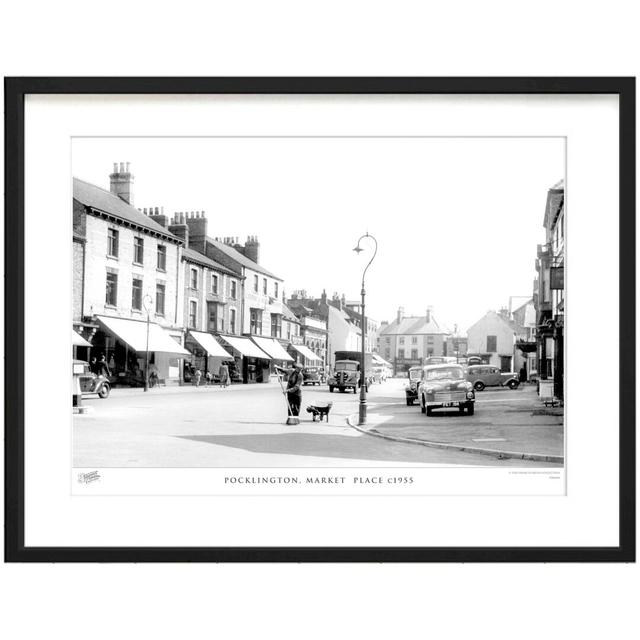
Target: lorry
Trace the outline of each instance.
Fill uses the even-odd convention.
[[[362,353],[358,351],[335,351],[335,361],[334,370],[328,379],[329,391],[333,392],[336,387],[341,393],[348,389],[356,393],[360,383],[360,376],[362,360]],[[374,372],[374,367],[371,353],[365,353],[365,374],[367,379],[365,389],[368,389],[369,384],[373,382]]]

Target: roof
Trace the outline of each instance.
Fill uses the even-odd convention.
[[[232,247],[226,244],[208,237],[207,238],[207,243],[213,246],[241,265],[252,270],[263,274],[278,280],[282,281],[282,279],[272,273],[257,263],[248,258]]]
[[[97,186],[74,177],[73,182],[73,198],[85,206],[115,217],[123,221],[145,229],[181,243],[181,239],[170,233],[166,228],[154,221],[120,198],[108,191]]]
[[[183,259],[197,263],[208,267],[237,277],[237,273],[204,255],[184,246],[182,254]]]
[[[287,305],[283,303],[282,306],[283,313],[283,317],[289,321],[297,323],[299,323],[299,320],[292,311]]]
[[[385,327],[380,331],[380,335],[408,335],[439,334],[445,334],[449,333],[445,329],[441,328],[431,315],[429,322],[425,316],[417,317],[404,317],[398,324],[397,319]]]
[[[543,225],[546,229],[552,229],[555,224],[556,220],[564,205],[564,180],[561,180],[551,187],[548,192]]]

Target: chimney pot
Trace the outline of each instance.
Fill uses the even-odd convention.
[[[126,162],[126,172],[129,173],[130,171],[130,162]]]
[[[113,164],[113,173],[117,173],[118,171],[118,164],[119,163],[115,162]]]
[[[120,162],[120,171],[118,172],[123,173],[124,173],[124,163],[122,162]]]

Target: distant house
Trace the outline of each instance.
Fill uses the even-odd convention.
[[[518,358],[516,346],[517,329],[514,322],[509,318],[509,313],[507,309],[502,309],[500,313],[493,311],[488,311],[484,316],[468,329],[467,333],[468,349],[467,356],[480,356],[483,361],[497,367],[506,372],[513,371],[519,364]]]
[[[417,366],[423,364],[425,358],[432,356],[446,356],[455,354],[448,354],[448,331],[439,325],[429,308],[424,316],[404,316],[404,307],[399,307],[396,320],[391,323],[382,323],[379,332],[379,353],[385,360],[392,363],[394,367],[394,375],[405,372],[412,366]]]

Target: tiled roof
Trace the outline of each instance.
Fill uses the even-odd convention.
[[[228,268],[196,251],[185,247],[182,253],[184,259],[203,265],[215,270],[235,276],[239,275]]]
[[[215,247],[224,253],[230,258],[245,267],[273,278],[282,281],[282,279],[272,273],[257,263],[248,258],[232,247],[226,244],[208,237],[207,238],[207,243]]]
[[[406,317],[399,323],[395,320],[380,331],[380,335],[402,335],[447,334],[447,331],[441,328],[432,316],[429,321],[424,317]]]
[[[122,220],[177,241],[181,241],[165,228],[127,203],[117,196],[106,190],[77,178],[73,178],[73,198],[83,205],[104,213],[111,215]]]
[[[283,313],[283,317],[288,320],[294,322],[299,323],[298,319],[287,305],[283,303],[282,305]]]

